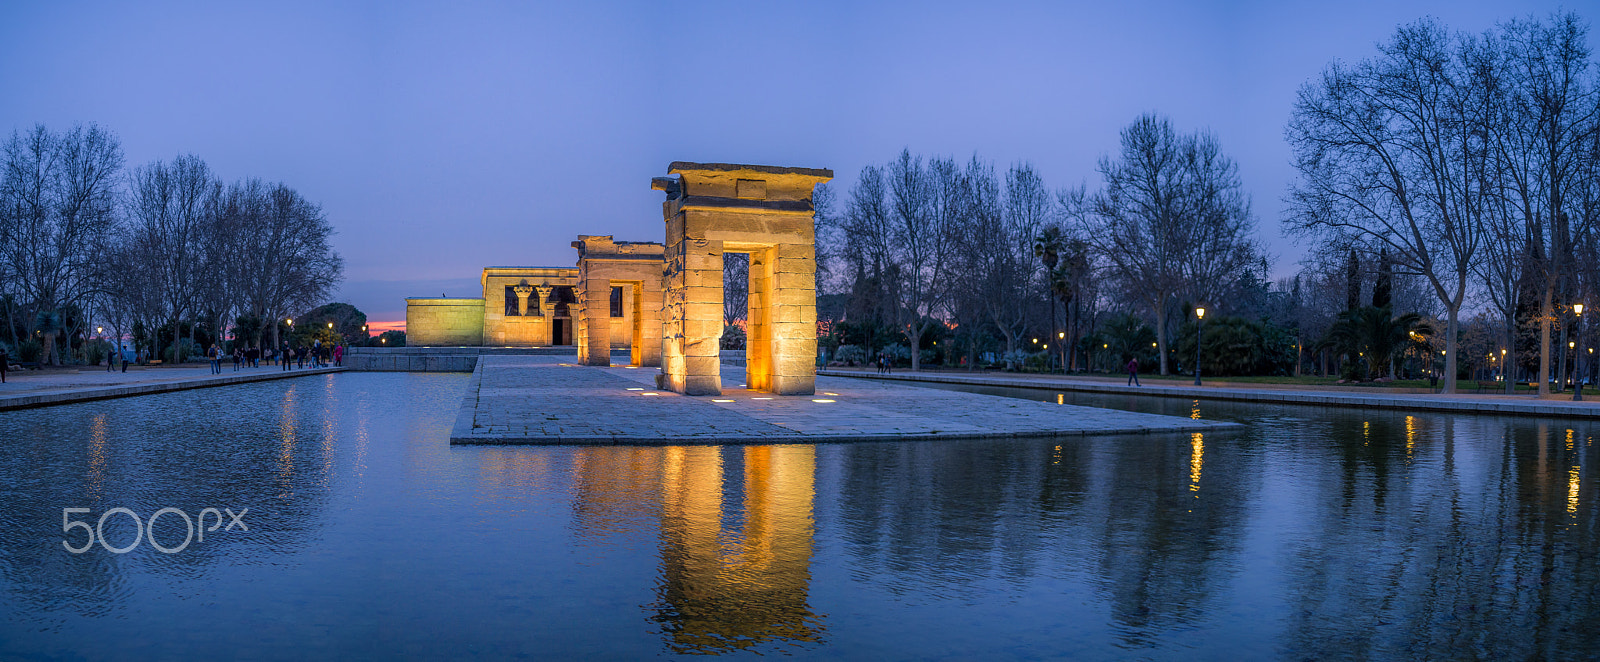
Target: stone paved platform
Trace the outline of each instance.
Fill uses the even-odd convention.
[[[684,396],[654,388],[656,369],[582,367],[559,357],[524,356],[482,356],[465,397],[450,441],[455,444],[719,444],[835,442],[1035,437],[1044,438],[1223,430],[1239,427],[1235,424],[1040,402],[849,379],[818,377],[816,396],[780,396],[730,387],[723,396]],[[728,366],[723,371],[724,385],[739,386],[744,368]]]

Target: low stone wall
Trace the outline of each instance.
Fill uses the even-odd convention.
[[[572,346],[529,348],[491,347],[352,347],[343,358],[344,367],[356,371],[452,372],[472,372],[476,366],[478,357],[482,355],[539,355],[576,356],[576,349]]]

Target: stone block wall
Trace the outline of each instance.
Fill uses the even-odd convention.
[[[570,267],[486,267],[481,278],[484,295],[483,345],[492,346],[530,347],[549,346],[553,341],[553,305],[545,300],[556,288],[576,285],[578,277],[577,269]],[[531,288],[529,295],[518,302],[519,315],[507,315],[506,287],[524,286]]]
[[[747,331],[747,387],[790,396],[814,393],[816,337],[814,220],[811,199],[815,184],[831,180],[832,171],[781,167],[677,162],[668,168],[677,178],[657,178],[652,186],[669,194],[662,211],[667,225],[662,388],[692,395],[720,394],[720,340],[723,324],[723,256],[727,251],[751,254],[749,325]]]
[[[651,242],[616,242],[609,236],[581,236],[572,245],[579,251],[577,296],[578,302],[574,309],[575,331],[580,364],[604,366],[611,364],[611,350],[620,347],[630,348],[630,366],[659,366],[661,359],[661,326],[663,245]],[[621,287],[623,296],[623,317],[611,318],[610,297],[613,287]]]
[[[484,300],[464,298],[407,298],[407,345],[428,346],[478,346],[482,344],[484,323]]]

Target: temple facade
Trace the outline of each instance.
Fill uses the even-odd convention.
[[[484,268],[481,278],[482,297],[406,298],[407,344],[414,346],[475,346],[520,347],[570,346],[577,345],[578,333],[580,267],[493,266]],[[624,287],[619,286],[605,291],[606,301],[597,303],[595,319],[614,331],[608,337],[611,349],[633,349],[633,330],[638,315],[634,306],[623,305]]]

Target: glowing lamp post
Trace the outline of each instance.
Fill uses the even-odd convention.
[[[1195,377],[1194,382],[1194,386],[1201,386],[1201,345],[1203,324],[1203,320],[1206,310],[1204,307],[1196,307],[1195,312],[1197,320],[1196,337],[1196,352],[1194,370]]]
[[[1575,351],[1576,347],[1581,345],[1583,326],[1581,317],[1585,307],[1583,303],[1574,303],[1573,308],[1577,321],[1576,341],[1572,344],[1575,366],[1573,401],[1582,401],[1583,376],[1582,372],[1583,362],[1579,353]]]

